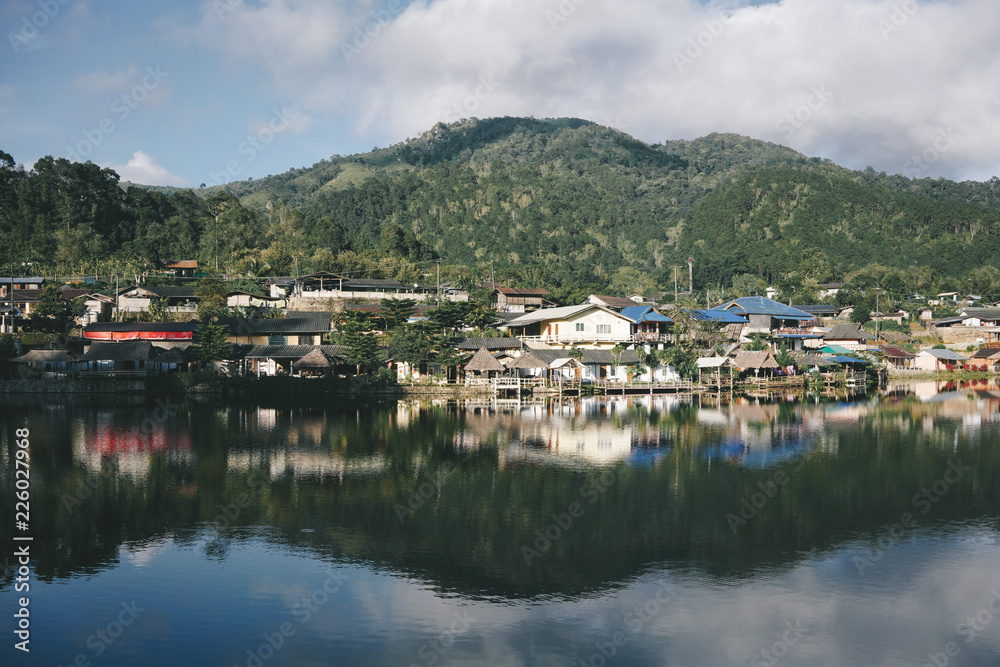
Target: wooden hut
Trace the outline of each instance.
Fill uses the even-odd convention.
[[[292,363],[292,367],[298,370],[301,376],[323,376],[328,372],[331,366],[329,360],[320,349],[316,348]]]
[[[485,347],[480,347],[464,367],[466,373],[475,373],[479,375],[485,374],[486,378],[490,378],[503,373],[507,370],[505,366],[498,361]]]

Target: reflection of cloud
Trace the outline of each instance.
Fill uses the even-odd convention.
[[[170,537],[166,539],[150,543],[137,548],[127,546],[123,546],[124,556],[134,567],[139,568],[145,567],[149,565],[155,557],[173,547],[173,541]]]

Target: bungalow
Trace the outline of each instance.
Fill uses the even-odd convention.
[[[749,323],[742,331],[743,338],[756,334],[768,336],[781,332],[790,333],[801,331],[802,324],[814,320],[814,315],[767,298],[759,297],[742,297],[716,307],[711,310],[724,310],[747,319]]]
[[[536,341],[554,345],[565,346],[580,345],[598,347],[602,345],[611,346],[618,343],[632,343],[632,327],[635,323],[627,317],[604,307],[588,303],[581,305],[542,309],[523,315],[511,320],[505,325],[512,334],[526,341]]]
[[[913,367],[913,360],[917,356],[896,346],[887,346],[882,347],[880,351],[888,367],[895,370],[907,370]]]
[[[962,326],[972,327],[991,326],[1000,326],[1000,309],[985,308],[977,307],[964,307],[959,310],[959,316],[963,318],[961,321]]]
[[[546,290],[538,288],[519,288],[495,287],[490,297],[496,311],[503,313],[524,313],[541,308],[547,304],[545,298],[552,295]]]
[[[996,369],[998,364],[1000,364],[1000,348],[988,348],[984,347],[976,351],[967,362],[967,366],[975,367],[978,370],[987,370]]]
[[[95,342],[79,360],[86,363],[85,369],[89,374],[108,375],[122,374],[139,375],[185,371],[193,364],[197,365],[189,353],[181,349],[172,349],[155,345],[147,340],[132,340],[120,342]]]
[[[770,352],[766,351],[741,351],[736,354],[733,363],[738,372],[742,374],[748,374],[752,373],[756,377],[763,375],[772,375],[776,371],[780,369],[780,367]]]
[[[14,364],[24,364],[22,375],[28,377],[39,377],[47,379],[62,377],[82,369],[84,365],[80,358],[69,351],[64,349],[35,349],[11,360]]]
[[[468,337],[459,339],[455,344],[455,347],[462,352],[474,352],[484,348],[493,353],[499,352],[510,354],[521,351],[525,344],[519,339],[511,337],[475,338]]]
[[[234,290],[227,293],[227,307],[233,308],[237,307],[248,308],[283,308],[287,307],[287,300],[280,297],[263,296],[242,290]]]
[[[5,277],[0,279],[0,298],[7,298],[12,291],[23,290],[41,290],[46,281],[45,277],[35,277],[19,278]]]
[[[956,368],[960,368],[968,358],[950,349],[925,349],[918,353],[912,361],[912,368],[921,370],[938,371],[954,370]]]
[[[836,295],[846,284],[838,281],[833,283],[819,284],[820,289],[817,294],[819,299],[826,299]]]
[[[256,345],[246,351],[243,357],[245,371],[259,376],[284,374],[293,375],[297,369],[301,375],[302,370],[314,370],[322,366],[315,353],[318,351],[328,363],[330,368],[335,369],[338,361],[343,357],[344,351],[342,346],[336,345]],[[296,365],[295,363],[308,358],[309,362]]]
[[[875,336],[862,329],[857,323],[838,323],[828,332],[822,336],[823,342],[827,345],[835,345],[840,346],[849,350],[864,350],[866,347],[866,341],[874,340]]]
[[[320,345],[332,330],[330,312],[307,313],[302,311],[298,316],[281,319],[263,318],[259,319],[231,318],[220,320],[219,324],[229,329],[228,342],[255,345],[287,346]]]
[[[194,314],[197,310],[197,303],[200,299],[194,294],[195,288],[187,286],[177,287],[172,286],[168,287],[158,286],[148,287],[139,285],[121,290],[118,294],[118,312],[148,313],[152,299],[165,299],[167,312],[178,314]]]
[[[585,349],[583,359],[579,361],[583,366],[580,370],[579,378],[590,381],[601,380],[626,381],[633,378],[635,368],[638,364],[638,358],[634,350],[625,350],[618,356],[609,350]],[[566,368],[567,350],[554,348],[532,348],[515,359],[508,367],[523,377],[551,377],[551,370]],[[661,367],[656,368],[655,377],[665,379],[678,377],[672,367]],[[645,369],[642,375],[648,377],[649,370]]]
[[[193,278],[197,272],[198,266],[197,260],[164,260],[162,267],[164,272],[168,273],[177,278]]]
[[[655,345],[670,342],[669,327],[673,320],[657,311],[652,305],[634,305],[621,309],[620,314],[632,321],[631,332],[633,340],[637,343],[646,343]]]

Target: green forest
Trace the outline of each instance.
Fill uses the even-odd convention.
[[[693,257],[695,289],[753,291],[761,283],[784,285],[783,294],[807,296],[811,285],[869,274],[879,283],[901,284],[900,290],[971,289],[1000,297],[1000,178],[983,183],[910,178],[867,170],[853,171],[781,146],[731,134],[714,134],[695,140],[647,144],[618,131],[579,119],[496,118],[437,125],[420,137],[364,154],[332,157],[307,168],[293,168],[283,174],[211,187],[182,189],[123,184],[113,170],[46,156],[28,170],[0,150],[0,221],[2,273],[66,276],[142,275],[156,270],[164,259],[197,259],[205,272],[255,277],[327,270],[359,277],[395,278],[409,283],[429,279],[437,259],[442,260],[442,278],[468,287],[494,275],[499,283],[548,288],[561,302],[589,292],[652,293],[673,289],[674,269]]]

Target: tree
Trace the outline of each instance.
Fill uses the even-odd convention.
[[[782,343],[778,352],[774,358],[777,364],[782,368],[794,365],[795,361],[794,357],[788,352],[786,345]]]
[[[576,346],[574,346],[569,350],[568,355],[569,358],[582,362],[585,358],[586,354],[584,350]]]
[[[616,366],[620,365],[620,361],[621,357],[626,350],[626,346],[618,342],[611,350],[611,352],[614,357]]]
[[[195,358],[203,362],[208,363],[225,360],[230,357],[231,345],[226,341],[229,333],[225,327],[211,322],[203,322],[194,333],[192,347]]]
[[[335,342],[345,347],[343,357],[347,363],[355,365],[359,374],[370,374],[381,358],[375,327],[367,313],[356,311],[345,311],[339,318],[333,338]]]
[[[164,297],[158,297],[150,299],[149,310],[148,310],[150,321],[157,322],[171,322],[171,316],[167,309],[168,299]]]
[[[193,293],[198,298],[197,311],[198,319],[203,322],[214,322],[227,314],[227,294],[229,289],[225,282],[213,278],[202,280]]]
[[[760,335],[755,334],[749,343],[743,348],[747,351],[763,351],[767,349],[767,344]]]
[[[17,354],[17,350],[13,334],[5,333],[0,335],[0,377],[7,377],[11,368],[10,360],[14,358]]]
[[[408,319],[416,310],[416,301],[412,299],[387,299],[383,298],[380,303],[382,310],[381,317],[383,321],[383,331],[389,331],[405,325]]]
[[[36,331],[60,334],[68,333],[74,322],[75,318],[80,317],[85,312],[86,306],[82,302],[65,299],[61,288],[54,285],[48,285],[43,287],[38,304],[34,309],[29,319],[30,327]]]

